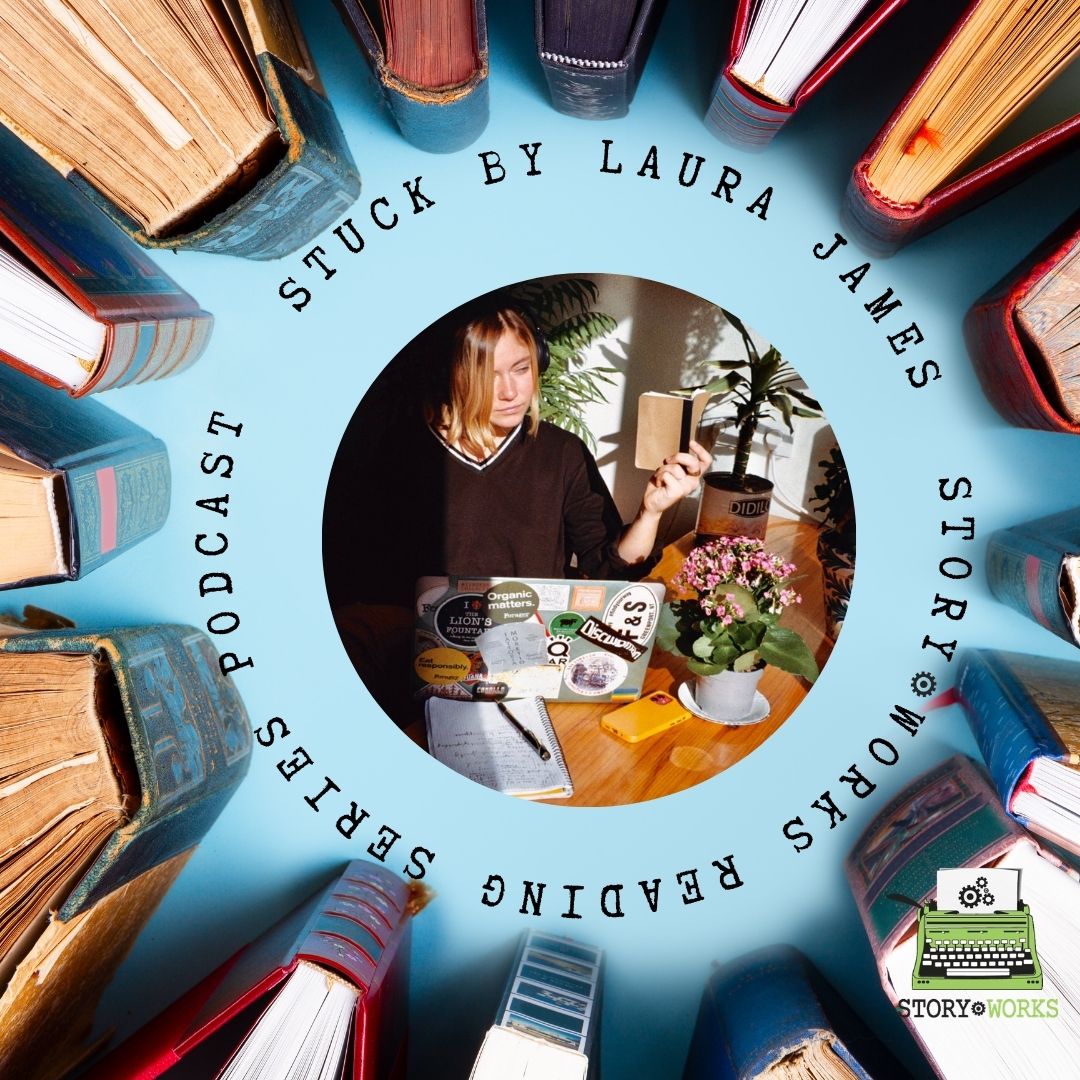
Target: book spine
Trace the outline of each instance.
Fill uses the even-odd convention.
[[[94,393],[174,375],[191,366],[203,353],[209,341],[213,326],[213,317],[201,311],[198,315],[179,318],[117,322],[110,327],[105,359],[91,381],[82,389],[81,394]]]
[[[1024,831],[1006,816],[993,789],[975,766],[963,756],[955,756],[916,779],[873,819],[845,859],[846,875],[880,967],[885,954],[915,922],[917,912],[902,896],[918,904],[926,901],[935,888],[938,868],[985,864],[1011,847]]]
[[[755,150],[764,148],[794,113],[794,107],[765,99],[744,85],[731,74],[730,69],[724,69],[715,83],[704,124],[712,134],[734,145]]]
[[[483,0],[473,0],[477,66],[472,76],[460,85],[433,90],[417,86],[402,80],[386,67],[383,47],[360,0],[335,0],[340,16],[351,32],[380,85],[387,105],[402,135],[417,148],[433,153],[449,153],[468,146],[478,138],[487,125],[489,113],[488,77],[489,67],[485,5]]]
[[[963,656],[957,687],[970,725],[1004,807],[1008,811],[1016,787],[1033,759],[1045,756],[1060,760],[1064,755],[1063,747],[1023,685],[1009,670],[1007,661],[995,653],[975,650]]]
[[[277,259],[292,253],[335,222],[360,195],[360,179],[335,113],[327,99],[282,60],[267,52],[258,56],[260,72],[286,148],[285,155],[269,173],[256,182],[251,189],[203,225],[187,233],[162,237],[149,236],[136,222],[73,172],[69,179],[141,245],[152,248],[191,249],[261,260]]]
[[[996,599],[1038,623],[1069,642],[1075,643],[1059,591],[1063,554],[1060,548],[1033,535],[1027,526],[1023,531],[1014,528],[999,530],[992,534],[988,543],[986,571],[989,587]]]
[[[1029,341],[1016,322],[1016,308],[1037,284],[1053,275],[1058,264],[1080,241],[1080,215],[1076,215],[999,283],[976,301],[965,317],[964,332],[972,362],[987,397],[1004,419],[1019,426],[1080,434],[1080,422],[1068,414],[1056,380],[1051,373],[1037,341]]]
[[[116,681],[139,785],[139,803],[128,822],[113,834],[92,866],[66,900],[58,917],[66,921],[148,869],[195,845],[217,817],[247,770],[251,743],[250,724],[242,702],[232,683],[221,672],[218,654],[205,634],[189,626],[164,625],[99,632],[62,630],[27,633],[0,640],[0,649],[30,653],[43,651],[96,654],[108,662]]]
[[[534,0],[535,26],[537,51],[547,82],[553,106],[558,112],[585,119],[615,119],[627,114],[658,29],[667,0],[643,0],[638,9],[625,51],[618,61],[594,61],[555,54],[545,50],[543,0]]]

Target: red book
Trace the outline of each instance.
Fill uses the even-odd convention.
[[[406,884],[389,871],[368,862],[353,861],[324,888],[256,940],[244,948],[90,1070],[84,1080],[149,1080],[164,1075],[178,1062],[195,1059],[208,1077],[220,1075],[227,1062],[241,1062],[243,1053],[266,1047],[271,1033],[281,1036],[283,1018],[290,1019],[303,1040],[291,1047],[279,1043],[273,1052],[279,1075],[286,1075],[291,1050],[312,1051],[315,1029],[337,1029],[337,1039],[319,1044],[316,1060],[339,1060],[337,1074],[359,1080],[404,1077],[408,962],[411,916],[422,907],[427,895],[421,886]]]
[[[974,0],[853,170],[843,208],[846,223],[869,251],[883,255],[996,195],[1080,141],[1080,115],[1072,115],[1000,153],[991,147],[999,127],[987,133],[974,153],[954,167],[944,181],[934,184],[922,198],[896,198],[885,194],[871,178],[880,159],[890,157],[889,147],[899,142],[903,149],[892,169],[919,157],[942,152],[942,135],[926,115],[950,91],[967,96],[983,94],[983,88],[1007,84],[1009,75],[1039,68],[1050,48],[1039,48],[1047,21],[1039,4],[1016,0],[1006,3]],[[1053,30],[1057,67],[1038,83],[1029,97],[1037,94],[1080,50],[1080,23],[1064,10],[1065,27]],[[963,78],[950,78],[940,96],[927,98],[924,87],[931,86],[940,65],[943,70],[959,70]],[[1016,25],[1010,37],[995,34],[996,51],[990,53],[986,28],[988,12],[993,26]],[[1028,98],[1007,99],[1008,111],[1000,126],[1008,124]],[[1003,57],[1029,56],[1026,62],[1003,68]],[[978,155],[989,150],[992,156],[984,161]]]
[[[209,342],[213,318],[72,184],[4,127],[0,128],[0,282],[0,359],[46,383],[78,396],[173,374],[194,363]]]
[[[876,5],[870,4],[868,14],[844,34],[799,86],[789,101],[779,100],[750,85],[733,71],[744,54],[756,0],[739,0],[727,60],[716,81],[704,123],[712,133],[730,143],[752,149],[759,149],[766,146],[802,103],[818,90],[879,27],[904,5],[907,0],[885,0]]]
[[[966,315],[964,330],[972,361],[988,399],[1005,419],[1019,426],[1080,434],[1080,397],[1075,388],[1080,370],[1080,275],[1080,213],[1049,238],[1019,266],[978,301]]]

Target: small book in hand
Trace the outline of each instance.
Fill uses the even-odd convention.
[[[517,698],[503,703],[470,701],[431,697],[425,701],[428,752],[435,758],[453,770],[481,785],[506,794],[528,799],[570,798],[574,789],[559,743],[542,698]],[[537,752],[536,745],[521,732],[518,725],[528,730],[549,753],[546,758]],[[514,725],[499,709],[501,703],[519,723]]]
[[[638,408],[635,466],[640,469],[655,470],[669,457],[679,452],[689,452],[689,442],[696,438],[701,419],[711,394],[707,389],[665,392],[650,391],[639,395]]]

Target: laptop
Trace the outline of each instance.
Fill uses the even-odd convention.
[[[618,702],[635,700],[641,695],[665,592],[663,583],[529,578],[424,577],[417,582],[413,672],[414,695],[421,700],[431,696],[479,700],[537,696],[549,701]]]

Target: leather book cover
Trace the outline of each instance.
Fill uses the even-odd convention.
[[[360,178],[333,108],[324,93],[313,64],[299,37],[299,29],[286,0],[243,0],[237,5],[250,33],[263,86],[284,147],[283,157],[244,194],[213,214],[209,220],[187,232],[154,238],[72,169],[67,177],[140,244],[152,248],[180,249],[186,248],[263,260],[278,259],[294,251],[339,220],[360,194]],[[207,200],[221,193],[207,192]]]
[[[1038,343],[1025,332],[1017,317],[1017,307],[1035,286],[1053,275],[1062,261],[1080,245],[1080,215],[1074,215],[1023,262],[976,302],[968,312],[964,324],[965,337],[974,368],[987,397],[1003,418],[1018,426],[1080,434],[1080,419],[1066,410],[1059,386],[1049,369]]]
[[[1080,608],[1077,595],[1080,584],[1080,508],[1074,508],[1029,522],[998,530],[991,534],[987,549],[986,575],[990,589],[995,598],[1072,644],[1080,646]]]
[[[260,937],[233,956],[100,1062],[87,1075],[87,1080],[149,1080],[162,1075],[244,1010],[273,994],[302,960],[320,965],[345,979],[359,991],[353,1028],[352,1080],[367,1080],[395,1074],[404,1065],[406,987],[412,916],[422,905],[415,890],[382,867],[366,861],[352,861],[325,886]]]
[[[870,184],[866,171],[889,132],[902,121],[908,104],[956,39],[960,30],[972,16],[982,0],[973,1],[855,166],[844,197],[841,218],[866,250],[874,254],[888,255],[904,244],[970,210],[1017,183],[1030,172],[1052,160],[1080,142],[1080,113],[1054,125],[977,168],[960,171],[955,178],[939,186],[918,205],[903,205],[886,200]]]
[[[60,907],[59,918],[66,922],[149,869],[194,846],[215,821],[248,769],[251,743],[250,722],[234,684],[221,673],[217,651],[203,632],[188,626],[160,625],[106,630],[61,629],[38,631],[0,638],[0,651],[24,653],[49,652],[96,655],[109,665],[116,682],[138,778],[138,803],[129,820],[109,838],[100,854]]]
[[[752,0],[739,0],[727,59],[715,82],[705,120],[706,127],[715,135],[730,143],[750,149],[763,149],[806,100],[810,98],[907,0],[890,0],[880,3],[832,49],[800,87],[790,104],[767,97],[731,73],[745,46],[749,29]]]
[[[145,429],[93,400],[75,401],[5,365],[0,365],[0,443],[21,459],[43,469],[60,473],[64,498],[56,500],[57,523],[63,540],[67,574],[0,586],[6,589],[50,580],[81,577],[160,529],[168,516],[170,497],[170,469],[165,445]]]
[[[386,104],[403,136],[416,147],[429,152],[449,153],[469,145],[477,139],[487,125],[489,113],[488,82],[489,66],[485,0],[472,0],[474,16],[477,67],[467,80],[457,85],[435,89],[419,86],[402,78],[388,68],[383,43],[362,0],[335,0],[339,13],[355,39],[383,93]]]
[[[819,1042],[824,1042],[859,1080],[872,1080],[901,1075],[901,1068],[803,954],[789,945],[761,948],[719,967],[709,980],[702,999],[682,1080],[755,1080],[783,1062],[798,1063],[800,1052]]]
[[[6,166],[0,173],[0,239],[28,260],[45,279],[82,310],[107,326],[105,349],[83,386],[69,392],[77,396],[176,374],[196,361],[208,343],[213,323],[211,315],[200,309],[199,304],[69,183],[5,126],[0,125],[0,151]],[[63,385],[12,356],[0,353],[1,359],[51,386]]]
[[[535,28],[538,56],[546,78],[553,106],[560,112],[585,119],[614,119],[627,114],[658,29],[667,0],[641,0],[624,52],[616,61],[596,61],[563,55],[545,50],[544,0],[535,0]]]

